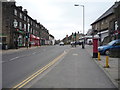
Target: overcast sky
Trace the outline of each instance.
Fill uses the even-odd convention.
[[[74,4],[84,5],[85,7],[85,34],[91,27],[90,23],[91,24],[92,23],[99,17],[108,9],[114,4],[116,0],[16,0],[17,7],[18,6],[23,6],[23,9],[27,9],[28,11],[28,15],[35,19],[48,29],[50,34],[51,34],[56,37],[54,38],[57,39],[62,39],[67,35],[71,35],[72,32],[78,32],[78,31],[82,33],[83,32],[82,28],[83,28],[83,9],[81,6],[77,7],[74,6]]]

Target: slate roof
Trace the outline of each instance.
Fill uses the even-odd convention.
[[[118,5],[118,2],[114,2],[116,3],[111,7],[102,15],[94,22],[90,25],[92,25],[98,22],[108,16],[114,13],[114,7],[115,9]]]

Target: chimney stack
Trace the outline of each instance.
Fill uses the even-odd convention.
[[[18,7],[21,11],[23,7],[22,6],[18,6]]]
[[[28,13],[27,9],[24,9],[23,13],[24,12],[26,15]]]

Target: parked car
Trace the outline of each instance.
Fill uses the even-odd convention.
[[[59,44],[60,46],[64,46],[64,42],[60,42]]]
[[[98,52],[99,50],[100,54],[107,54],[105,55],[110,54],[110,49],[120,49],[120,39],[117,40],[114,40],[109,43],[106,45],[98,47]]]

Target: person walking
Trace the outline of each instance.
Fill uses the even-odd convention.
[[[17,40],[13,43],[15,44],[15,48],[18,49],[18,41]]]
[[[28,45],[29,45],[27,41],[26,44],[27,49],[28,49]]]
[[[31,42],[29,42],[29,49],[31,46]]]

